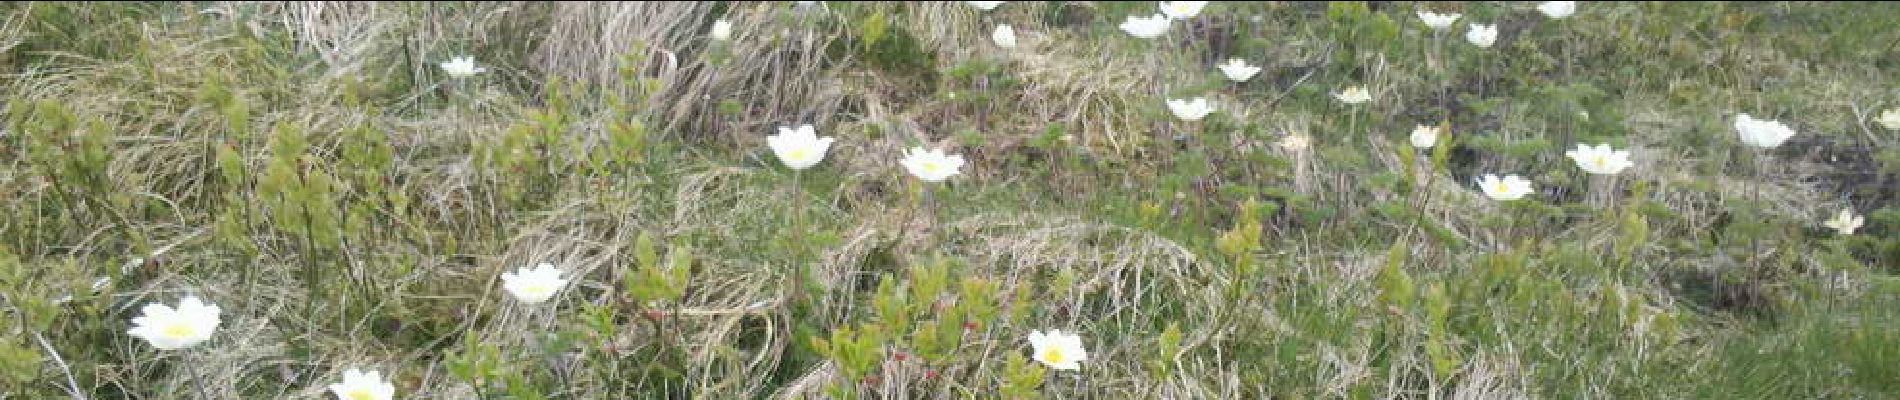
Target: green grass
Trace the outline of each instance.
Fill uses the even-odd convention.
[[[987,13],[961,3],[502,3],[21,3],[0,4],[0,332],[0,398],[322,398],[349,367],[383,371],[403,398],[1878,398],[1900,394],[1900,135],[1874,119],[1900,105],[1898,8],[1881,3],[1581,3],[1575,16],[1553,20],[1518,2],[1217,2],[1157,40],[1134,39],[1115,28],[1126,16],[1156,13],[1149,2],[1009,3]],[[164,352],[126,333],[143,305],[192,294],[223,307],[223,327],[204,345]],[[799,173],[779,165],[761,137],[803,122],[838,140],[823,164]],[[524,305],[501,290],[499,274],[546,261],[562,268],[573,283],[545,305]],[[1052,328],[1080,334],[1091,356],[1080,371],[1051,371],[1030,359],[1028,333]],[[970,162],[945,184],[922,184],[896,164],[909,146],[946,147]],[[1610,180],[1582,173],[1562,153],[1581,142],[1634,150],[1636,166]],[[1800,133],[1775,150],[1745,148],[1730,125],[1738,112],[1787,122]],[[1521,174],[1539,187],[1527,200],[1499,203],[1472,188],[1482,174]],[[1199,123],[1175,120],[1164,100],[1207,96],[1220,110]],[[1416,125],[1450,126],[1440,148],[1416,151],[1405,138]],[[1265,69],[1246,83],[1227,82],[1213,66],[1235,56]],[[1454,31],[1436,35],[1415,17],[1415,8],[1464,14]],[[435,65],[454,56],[471,55],[490,72],[454,80]],[[1858,233],[1843,237],[1821,223],[1844,207],[1868,216]],[[1488,50],[1462,40],[1468,22],[1499,24],[1502,37]],[[1021,46],[1000,50],[987,37],[996,23],[1015,26]],[[1344,106],[1330,95],[1355,84],[1371,88],[1372,102]],[[704,34],[719,17],[734,21],[734,41],[710,42]],[[1280,146],[1292,134],[1312,139],[1305,150]]]

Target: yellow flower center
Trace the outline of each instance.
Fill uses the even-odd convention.
[[[346,395],[349,400],[375,400],[374,394],[367,389],[361,388],[349,390]]]
[[[533,296],[541,296],[552,292],[552,287],[545,285],[528,285],[521,288],[524,295]]]
[[[161,329],[160,334],[168,338],[179,340],[188,339],[195,336],[195,329],[189,325],[181,322],[168,325]]]
[[[1507,183],[1500,182],[1494,186],[1494,192],[1501,194],[1509,193],[1510,189]]]
[[[1052,364],[1059,364],[1064,363],[1067,357],[1058,349],[1052,348],[1043,350],[1039,355],[1039,358],[1043,360],[1044,362]]]
[[[936,162],[922,162],[919,167],[924,172],[933,174],[938,173],[946,168],[940,163]]]
[[[797,148],[786,151],[786,157],[790,160],[800,161],[808,159],[811,154],[811,150],[806,148]]]
[[[1595,165],[1599,168],[1607,168],[1607,158],[1605,157],[1599,156],[1593,159]]]

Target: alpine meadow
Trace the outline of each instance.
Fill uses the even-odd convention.
[[[228,2],[22,2],[0,3],[0,399],[1875,399],[1900,398],[1900,28],[1900,2],[1002,2]]]

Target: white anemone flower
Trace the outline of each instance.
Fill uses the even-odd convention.
[[[1435,126],[1421,125],[1417,125],[1408,138],[1413,147],[1420,148],[1431,148],[1437,143],[1439,135],[1439,129]]]
[[[1351,86],[1340,92],[1335,93],[1334,96],[1338,101],[1348,104],[1357,105],[1369,101],[1373,98],[1370,93],[1364,86]]]
[[[821,162],[825,157],[829,147],[835,140],[831,137],[818,137],[812,125],[806,124],[795,129],[786,127],[778,127],[779,134],[766,137],[768,146],[777,158],[789,168],[796,170],[802,170],[807,169]]]
[[[1200,14],[1209,1],[1168,1],[1166,2],[1160,2],[1160,7],[1163,14],[1172,19],[1183,20],[1192,18]]]
[[[1121,30],[1137,38],[1150,39],[1156,38],[1166,33],[1170,23],[1170,19],[1167,15],[1157,14],[1146,18],[1130,16],[1119,26]]]
[[[1441,32],[1449,29],[1455,21],[1461,17],[1461,14],[1455,13],[1448,13],[1442,14],[1421,10],[1416,11],[1418,16],[1428,27]]]
[[[732,25],[730,21],[725,19],[719,19],[714,22],[712,26],[709,34],[712,39],[718,41],[725,41],[730,39],[732,34]]]
[[[1835,230],[1841,235],[1851,235],[1864,224],[1864,217],[1857,215],[1849,208],[1844,208],[1832,219],[1825,222],[1824,225]]]
[[[1064,333],[1060,330],[1052,330],[1047,333],[1040,331],[1032,331],[1029,338],[1032,348],[1034,359],[1053,369],[1060,370],[1078,370],[1081,362],[1088,360],[1088,355],[1078,335]]]
[[[353,368],[344,372],[342,382],[329,385],[330,391],[340,400],[390,400],[394,398],[395,386],[383,378],[378,370],[365,372]]]
[[[1260,67],[1250,65],[1243,60],[1238,58],[1230,58],[1226,63],[1218,66],[1221,72],[1230,80],[1237,82],[1245,82],[1262,70]]]
[[[1191,100],[1185,99],[1172,99],[1167,101],[1166,104],[1169,110],[1173,115],[1182,120],[1191,122],[1200,120],[1204,118],[1215,110],[1214,106],[1205,98],[1195,98]]]
[[[1534,191],[1531,182],[1517,175],[1509,175],[1502,178],[1494,174],[1486,174],[1477,182],[1481,189],[1487,196],[1495,200],[1504,201],[1518,200]]]
[[[1772,148],[1777,147],[1796,134],[1794,130],[1783,123],[1775,120],[1764,120],[1756,119],[1746,113],[1737,115],[1734,125],[1742,142],[1751,146],[1762,148]]]
[[[1495,25],[1487,25],[1472,23],[1467,31],[1465,36],[1468,42],[1481,48],[1489,48],[1493,46],[1498,36],[1498,31]]]
[[[1553,19],[1562,19],[1571,16],[1575,12],[1577,5],[1575,1],[1546,1],[1537,6],[1538,11]]]
[[[519,300],[528,304],[536,304],[544,302],[551,298],[569,282],[561,277],[562,271],[549,263],[541,263],[532,269],[523,267],[512,273],[504,272],[501,277],[503,288]]]
[[[998,46],[1004,48],[1014,48],[1017,44],[1017,38],[1015,32],[1011,26],[1007,25],[998,25],[993,32],[992,37],[994,43]]]
[[[921,147],[914,147],[906,150],[904,158],[900,160],[900,165],[904,167],[909,173],[926,182],[941,182],[953,176],[959,175],[965,162],[961,155],[950,155],[941,149],[927,150]]]
[[[1634,164],[1630,161],[1630,152],[1626,150],[1615,150],[1608,143],[1593,146],[1578,144],[1576,148],[1567,152],[1566,155],[1576,163],[1578,167],[1591,174],[1606,175],[1618,174]]]
[[[146,340],[152,346],[161,350],[173,350],[193,347],[208,340],[221,324],[221,310],[218,306],[206,303],[194,296],[183,297],[176,308],[159,303],[150,303],[142,308],[142,315],[131,320],[133,327],[127,333],[132,336]]]
[[[1893,109],[1888,109],[1880,114],[1876,121],[1878,124],[1890,130],[1900,130],[1900,108]]]
[[[442,62],[439,65],[446,73],[455,78],[463,78],[486,72],[486,68],[478,66],[472,57],[464,56],[455,57],[448,61]]]

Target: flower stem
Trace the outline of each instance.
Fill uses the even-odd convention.
[[[1348,130],[1344,136],[1349,144],[1351,143],[1353,138],[1358,135],[1357,127],[1358,121],[1362,116],[1363,108],[1349,105],[1349,107],[1353,107],[1353,111],[1349,120]]]
[[[1763,213],[1763,208],[1760,201],[1760,181],[1766,177],[1766,150],[1756,150],[1753,161],[1756,179],[1749,181],[1750,207],[1755,209],[1754,213]],[[1760,232],[1751,232],[1750,239],[1750,262],[1758,274],[1762,264],[1760,244]],[[1764,217],[1758,214],[1756,218]]]
[[[806,241],[800,240],[794,240],[792,245],[794,254],[794,274],[793,281],[787,284],[788,295],[793,299],[793,303],[799,304],[794,309],[803,309],[806,301],[806,286],[810,278],[810,271],[811,263],[806,260],[807,250]],[[804,200],[802,184],[802,171],[794,170],[792,182],[793,191],[792,232],[799,232],[803,234],[808,231],[804,225],[803,210],[795,207]]]
[[[1613,176],[1609,176],[1590,174],[1591,183],[1588,190],[1587,201],[1591,207],[1602,209],[1606,211],[1614,211],[1610,200],[1611,194],[1614,190],[1615,183]]]
[[[1414,205],[1416,212],[1411,222],[1405,231],[1404,237],[1407,241],[1417,232],[1427,214],[1434,192],[1430,189],[1437,172],[1435,164],[1428,156],[1420,161],[1425,165],[1420,171],[1425,175],[1413,189]]]
[[[1624,204],[1626,200],[1621,187],[1621,180],[1616,176],[1612,176],[1607,179],[1608,183],[1608,200],[1613,211],[1621,212],[1625,208]]]
[[[1515,203],[1507,202],[1505,208],[1506,227],[1504,232],[1505,234],[1501,243],[1501,251],[1510,249],[1512,245],[1511,240],[1517,236],[1515,231],[1517,223],[1521,213]]]
[[[203,377],[198,367],[198,363],[187,360],[183,360],[188,374],[190,374],[193,380],[197,380],[201,383],[208,380]],[[201,399],[212,399],[204,384],[193,384],[194,389],[197,391]]]
[[[1083,380],[1081,375],[1081,371],[1078,370],[1074,380],[1074,385],[1071,394],[1081,398]]]
[[[935,194],[936,189],[934,185],[926,183],[923,187],[922,192],[923,203],[932,228],[935,226],[939,219],[937,201]]]

